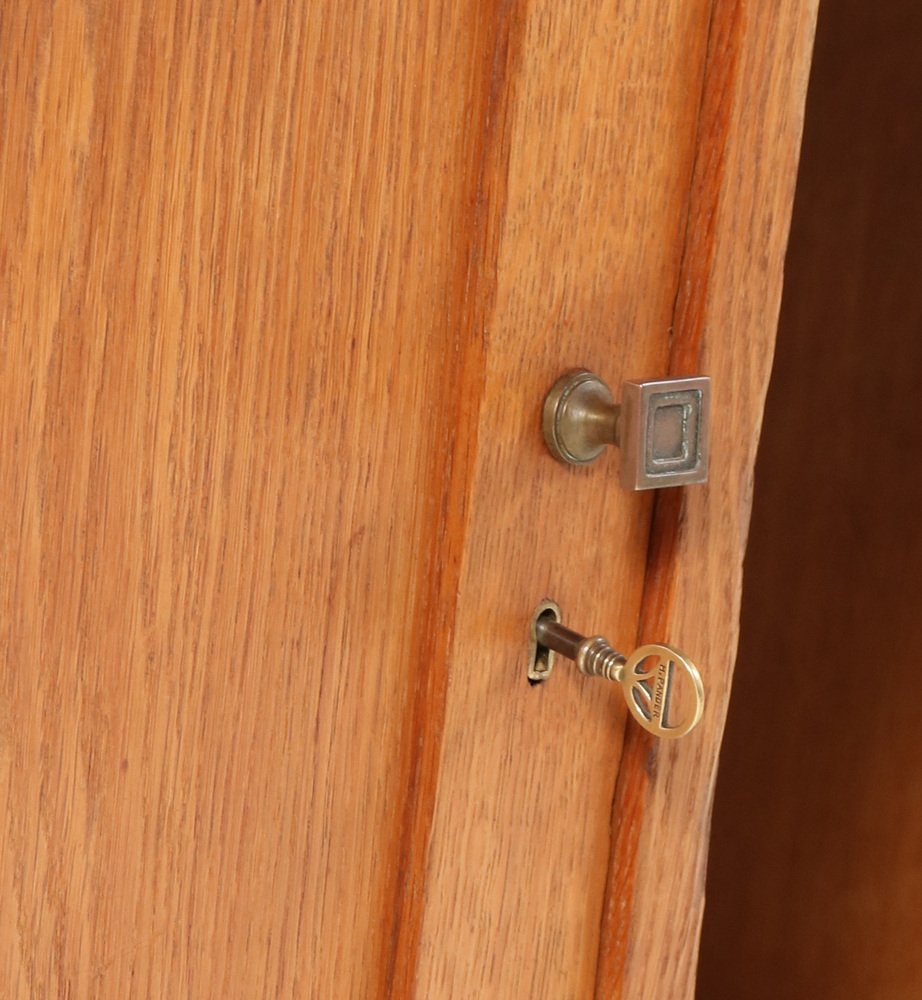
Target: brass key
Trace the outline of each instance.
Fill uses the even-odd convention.
[[[584,675],[606,678],[619,684],[631,715],[645,729],[657,737],[675,739],[688,734],[700,721],[704,705],[704,688],[699,672],[692,661],[679,650],[664,644],[646,644],[627,657],[616,650],[601,636],[586,637],[564,626],[560,621],[560,609],[554,602],[544,601],[537,609],[532,623],[531,652],[528,675],[532,682],[544,681],[551,673],[555,652],[573,661]],[[679,675],[686,679],[678,721],[673,717],[676,713],[676,686]]]

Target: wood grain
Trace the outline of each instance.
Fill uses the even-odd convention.
[[[918,683],[922,538],[917,525],[922,498],[922,430],[917,411],[922,354],[919,262],[922,251],[922,190],[917,182],[922,145],[922,79],[917,68],[922,9],[898,0],[868,6],[853,0],[821,8],[774,372],[767,402],[743,595],[740,656],[717,787],[701,959],[701,996],[710,1000],[775,998],[909,1000],[922,994],[922,953],[918,947],[922,890],[922,810],[917,777],[922,767],[922,689]]]
[[[534,3],[519,8],[524,21],[501,115],[510,133],[499,141],[493,177],[486,178],[490,240],[499,238],[495,285],[484,305],[484,380],[472,480],[454,505],[466,510],[464,557],[457,604],[416,985],[418,997],[587,997],[594,991],[605,873],[610,843],[609,817],[625,722],[622,694],[563,665],[545,686],[531,689],[525,681],[526,630],[532,609],[546,596],[559,601],[570,624],[629,646],[634,639],[647,551],[651,498],[619,489],[616,453],[585,469],[564,468],[549,458],[538,434],[542,396],[561,371],[579,364],[595,369],[617,387],[622,379],[665,371],[691,184],[710,4],[656,4],[612,2]]]
[[[623,758],[613,815],[614,842],[604,923],[620,946],[601,949],[596,995],[647,998],[693,995],[712,789],[736,645],[741,565],[745,548],[753,464],[773,346],[815,16],[815,3],[788,3],[771,9],[729,0],[714,5],[701,117],[701,135],[671,359],[672,371],[684,371],[700,355],[700,367],[714,378],[714,413],[711,478],[706,490],[657,498],[639,636],[641,642],[663,637],[695,651],[705,668],[710,707],[698,732],[679,745],[656,745],[632,733]],[[633,899],[628,930],[624,931],[626,899]]]
[[[474,216],[491,73],[492,9],[455,5],[250,4],[29,2],[5,7],[0,58],[4,138],[0,452],[6,497],[2,510],[2,850],[0,854],[0,993],[24,997],[371,996],[386,988],[407,866],[407,817],[401,809],[416,779],[416,699],[439,652],[432,634],[441,589],[454,590],[450,566],[438,577],[446,473],[465,397],[456,400],[465,301],[478,239]]]
[[[696,158],[680,280],[675,305],[669,372],[678,375],[701,370],[701,355],[719,215],[732,122],[731,117],[744,24],[742,4],[727,2],[713,5],[708,30],[707,56],[698,125]],[[624,995],[633,931],[631,920],[644,815],[659,747],[641,731],[628,730],[612,807],[612,848],[609,863],[596,984],[596,996]],[[656,641],[668,632],[677,581],[675,566],[684,517],[685,491],[669,490],[655,495],[638,631],[638,643]],[[696,932],[683,927],[683,939]],[[671,944],[663,947],[671,955]]]
[[[808,0],[765,11],[743,3],[505,0],[482,4],[201,4],[109,5],[88,0],[14,1],[2,15],[0,74],[3,113],[0,470],[9,493],[0,513],[0,543],[8,570],[0,583],[0,805],[0,979],[15,997],[684,996],[692,980],[709,794],[729,677],[751,466],[773,329],[811,23]],[[658,504],[651,537],[652,499],[619,491],[614,453],[589,469],[565,469],[548,458],[538,434],[541,397],[562,369],[582,363],[617,384],[699,361],[717,386],[713,487]],[[562,666],[546,686],[528,687],[523,656],[531,609],[547,595],[561,601],[569,623],[626,645],[648,629],[691,650],[705,665],[712,703],[702,734],[655,759],[633,736],[621,764],[625,714],[620,693]]]

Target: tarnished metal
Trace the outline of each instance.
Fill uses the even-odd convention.
[[[628,656],[617,651],[601,636],[585,637],[561,624],[560,608],[550,601],[540,604],[532,620],[528,679],[539,681],[548,677],[554,652],[574,661],[582,673],[612,681],[620,685],[629,712],[644,729],[660,738],[675,739],[688,734],[700,721],[704,706],[704,686],[696,666],[683,652],[664,644],[646,644]]]
[[[621,448],[620,478],[625,489],[638,490],[702,483],[707,481],[710,393],[710,378],[702,376],[644,381],[626,381],[623,386],[622,404],[616,404],[608,387],[597,375],[584,369],[574,369],[559,378],[545,398],[542,421],[545,441],[554,457],[567,464],[586,465],[599,457],[608,444]]]
[[[609,444],[618,445],[619,407],[615,405],[609,388],[599,377],[584,369],[578,369],[567,373],[557,380],[546,397],[543,413],[543,427],[545,440],[553,455],[561,461],[570,464],[586,464],[598,458]]]
[[[559,623],[561,614],[560,609],[555,602],[547,600],[540,603],[533,614],[529,636],[528,678],[533,684],[546,680],[550,675],[556,658],[555,651],[548,646],[540,643],[537,637],[537,630],[539,623]]]

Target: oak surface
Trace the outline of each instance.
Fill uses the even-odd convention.
[[[657,497],[638,633],[640,642],[664,638],[694,652],[706,670],[708,705],[699,729],[685,741],[655,747],[644,735],[629,731],[612,816],[614,833],[597,995],[648,999],[693,997],[716,766],[736,652],[743,553],[746,545],[754,463],[773,352],[817,6],[815,0],[767,5],[731,0],[714,4],[695,178],[670,361],[673,374],[698,366],[713,377],[711,475],[706,489],[665,492]]]
[[[456,5],[244,4],[23,2],[4,8],[0,60],[4,136],[0,459],[2,470],[3,829],[0,868],[0,989],[21,997],[373,996],[386,989],[406,835],[403,811],[417,744],[408,714],[429,659],[446,460],[456,433],[457,343],[464,338],[467,275],[478,236],[472,214],[483,138],[491,11]]]
[[[752,458],[770,354],[811,26],[812,3],[616,2],[371,5],[166,2],[149,6],[18,0],[4,14],[0,59],[3,117],[0,471],[9,493],[0,513],[1,583],[0,975],[14,997],[685,996],[692,986],[709,795],[731,665]],[[589,469],[563,469],[546,456],[538,434],[541,396],[564,367],[592,366],[611,383],[700,367],[715,378],[714,479],[709,489],[654,498],[620,491],[614,452]],[[561,664],[549,683],[532,689],[525,680],[526,627],[534,605],[548,595],[562,603],[568,623],[630,647],[635,638],[675,641],[702,662],[711,703],[701,732],[658,752],[627,725],[620,693]]]
[[[621,491],[614,449],[589,468],[565,468],[549,458],[538,433],[542,396],[561,372],[578,365],[600,372],[620,394],[620,380],[664,370],[693,165],[710,3],[653,4],[593,1],[569,4],[565,13],[556,2],[523,4],[506,57],[495,160],[488,160],[488,239],[496,241],[495,282],[484,305],[481,401],[475,430],[477,450],[464,496],[454,504],[468,509],[437,780],[416,983],[418,997],[588,997],[594,990],[610,833],[610,810],[627,712],[620,689],[581,676],[564,660],[544,686],[528,687],[524,661],[527,620],[542,598],[559,602],[567,623],[590,634],[602,632],[623,647],[633,643],[644,573],[652,496]]]

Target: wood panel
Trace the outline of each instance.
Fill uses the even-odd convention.
[[[541,400],[555,378],[570,366],[586,365],[612,381],[664,369],[694,152],[709,3],[651,4],[612,2],[522,4],[505,72],[495,164],[490,183],[488,233],[497,242],[495,282],[482,306],[485,352],[475,467],[462,505],[469,510],[450,666],[416,983],[418,997],[587,997],[594,991],[611,803],[626,714],[620,691],[581,676],[564,663],[545,685],[531,688],[525,679],[527,626],[532,610],[545,596],[558,600],[571,624],[632,642],[643,580],[651,498],[620,490],[615,453],[584,469],[567,469],[550,459],[539,436]]]
[[[922,11],[901,0],[869,5],[850,0],[821,8],[775,366],[758,462],[751,542],[746,564],[740,657],[718,781],[702,946],[701,995],[709,1000],[776,998],[907,1000],[921,995],[922,806],[916,777],[922,767],[922,709],[916,649],[922,637],[919,606],[922,542],[917,523],[922,502],[922,430],[917,413],[922,321],[918,282],[922,234],[922,191],[917,181],[922,145],[922,80],[917,63]]]
[[[707,489],[665,493],[656,500],[638,635],[639,641],[667,640],[694,652],[703,666],[709,702],[703,722],[694,735],[673,745],[655,745],[643,734],[629,730],[612,813],[613,839],[596,995],[646,998],[693,996],[713,786],[736,649],[742,559],[746,544],[753,468],[776,326],[816,12],[815,1],[765,5],[728,0],[716,3],[712,15],[696,167],[669,367],[674,374],[698,367],[712,376],[714,383],[711,474]]]
[[[389,972],[406,837],[401,804],[411,783],[417,734],[407,720],[432,650],[431,619],[439,591],[441,498],[462,402],[455,398],[469,274],[479,241],[473,215],[491,77],[493,10],[490,5],[115,3],[22,0],[4,6],[0,61],[4,137],[0,458],[6,498],[2,508],[2,846],[0,864],[0,993],[24,997],[372,996],[382,992]]]
[[[772,350],[815,10],[814,4],[791,2],[768,12],[744,4],[601,6],[529,10],[511,105],[510,152],[496,288],[487,324],[487,370],[447,706],[417,984],[422,995],[680,997],[693,993],[711,790],[735,647],[740,568],[745,543],[752,464]],[[659,499],[653,533],[648,536],[649,498],[617,494],[612,463],[563,474],[544,457],[534,435],[541,392],[562,367],[576,363],[597,367],[615,380],[643,372],[710,370],[717,380],[712,487]],[[702,657],[712,702],[702,732],[672,749],[653,748],[630,727],[623,753],[624,711],[618,695],[570,672],[529,693],[521,676],[522,610],[547,595],[559,599],[573,625],[607,631],[618,641],[669,639]]]
[[[692,980],[709,791],[729,676],[749,477],[774,320],[813,6],[793,0],[770,12],[734,2],[619,2],[360,5],[196,4],[182,0],[146,7],[73,0],[19,3],[4,12],[0,80],[4,100],[1,471],[10,491],[0,527],[9,572],[0,584],[4,841],[0,850],[0,974],[14,996],[684,996]],[[541,396],[562,368],[585,363],[612,381],[699,366],[718,380],[714,485],[660,502],[619,491],[614,454],[590,469],[565,470],[546,456],[537,433]],[[563,667],[545,687],[525,683],[525,626],[541,597],[558,598],[572,624],[628,644],[637,635],[672,640],[703,659],[712,702],[703,733],[658,756],[626,726],[620,694]]]

